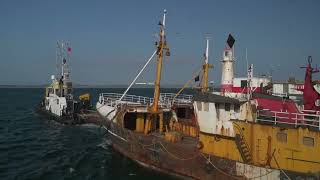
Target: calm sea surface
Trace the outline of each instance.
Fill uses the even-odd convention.
[[[88,124],[86,125],[68,126],[59,124],[54,121],[37,115],[34,111],[36,106],[40,101],[44,93],[44,89],[0,89],[0,179],[42,179],[51,179],[55,180],[64,179],[90,179],[94,180],[101,179],[154,179],[173,179],[173,177],[167,176],[141,167],[132,161],[122,156],[111,148],[109,140],[104,135],[104,131],[97,126]],[[99,92],[117,92],[122,93],[125,89],[75,89],[75,94],[78,95],[85,92],[89,92],[93,97],[93,103],[95,103]],[[153,95],[153,89],[131,89],[130,94],[149,96]],[[177,89],[164,89],[165,92],[177,92]]]

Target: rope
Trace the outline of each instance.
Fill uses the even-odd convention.
[[[292,179],[284,172],[284,171],[280,166],[278,163],[278,162],[275,157],[273,153],[273,159],[274,159],[277,166],[284,175],[290,180]]]
[[[143,149],[146,147],[152,146],[157,144],[153,142],[150,144],[144,144],[139,141],[131,131],[129,131],[129,132],[131,136],[132,138],[133,136],[133,138],[137,143],[143,147]]]
[[[195,155],[191,157],[187,158],[183,158],[179,157],[167,150],[167,148],[160,142],[158,142],[163,148],[167,153],[176,159],[184,161],[190,160],[195,158],[200,155],[199,154],[198,152],[196,155]]]
[[[267,175],[273,172],[273,170],[269,171],[265,170],[268,172],[262,175],[251,178],[248,179],[254,179],[262,177]]]
[[[112,110],[104,117],[110,116],[109,115],[116,110],[116,108]]]
[[[194,80],[194,78],[198,76],[202,69],[201,69],[197,71],[192,78],[192,80],[191,78],[188,82],[187,80],[187,84],[186,82],[183,87],[178,91],[178,94],[177,92],[173,99],[173,103],[175,99],[189,84]]]
[[[211,162],[209,158],[207,160],[207,157],[203,154],[201,154],[207,161],[208,162],[218,171],[221,173],[234,179],[240,179],[236,177],[227,173],[226,173],[217,167]]]
[[[139,142],[139,140],[137,140],[137,139],[132,133],[131,131],[130,133],[131,137],[133,137],[136,142],[143,147],[143,149],[146,147],[153,146],[157,144],[157,143],[170,155],[176,159],[184,161],[189,160],[196,158],[199,154],[196,154],[195,156],[188,158],[183,158],[179,157],[167,150],[167,148],[160,142],[154,142],[150,144],[144,144]]]
[[[221,173],[228,176],[233,178],[234,179],[239,179],[239,178],[234,176],[234,175],[226,173],[217,167],[211,162],[209,158],[205,158],[207,157],[203,154],[201,154],[213,167]],[[273,170],[272,170],[268,172],[267,170],[267,173],[262,175],[251,178],[248,179],[254,179],[262,177],[267,175],[273,172]]]

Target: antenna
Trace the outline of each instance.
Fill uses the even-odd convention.
[[[56,60],[56,75],[60,74],[59,73],[59,64],[58,59],[59,59],[58,55],[59,41],[57,41],[56,48],[56,52],[55,56]]]
[[[205,32],[206,45],[206,49],[204,55],[205,60],[205,64],[206,64],[210,63],[208,62],[209,54],[209,40],[211,39],[210,35],[212,34],[208,32],[206,34]]]
[[[165,19],[167,11],[168,10],[164,9],[163,20],[162,25],[165,26]]]
[[[246,50],[245,55],[247,68],[248,70],[249,66],[248,68],[249,65],[247,53],[247,48],[244,50]]]
[[[250,84],[249,69],[249,66],[247,54],[247,49],[246,47],[245,52],[246,63],[247,75],[247,98],[248,102],[250,99],[250,95],[251,91],[250,93],[251,89]],[[250,87],[250,91],[249,89]]]
[[[205,59],[205,63],[208,64],[209,51],[208,53],[209,49],[209,40],[207,37],[206,42],[206,46]]]

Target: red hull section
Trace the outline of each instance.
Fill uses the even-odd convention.
[[[265,97],[253,97],[257,102],[258,103],[258,107],[257,108],[261,110],[267,110],[265,111],[269,114],[264,114],[270,116],[277,117],[277,121],[291,123],[295,123],[295,118],[297,118],[297,113],[300,113],[298,108],[293,100],[287,99],[283,99],[278,97],[266,95],[260,95]],[[284,113],[275,113],[277,112],[286,112]]]

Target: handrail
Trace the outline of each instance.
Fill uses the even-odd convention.
[[[101,93],[100,95],[100,99],[102,104],[106,104],[115,107],[113,106],[117,106],[119,104],[126,104],[129,106],[148,106],[152,104],[154,100],[153,98],[143,96],[131,95],[126,94],[124,97],[123,94],[117,93]],[[160,101],[159,104],[162,107],[169,107],[169,103],[167,101],[163,100],[164,101]]]
[[[300,125],[318,128],[319,132],[320,130],[320,114],[316,113],[315,114],[305,113],[295,113],[285,112],[281,112],[266,110],[259,110],[257,120],[259,121],[266,122],[270,122],[276,125],[277,124],[283,124],[294,125],[295,127],[302,126]]]
[[[161,93],[160,96],[162,101],[166,101],[171,104],[174,105],[172,104],[179,105],[184,105],[191,104],[193,101],[193,96],[191,95],[183,94],[179,94],[177,97],[175,93]]]
[[[286,97],[288,97],[288,93],[272,93],[273,96]]]

